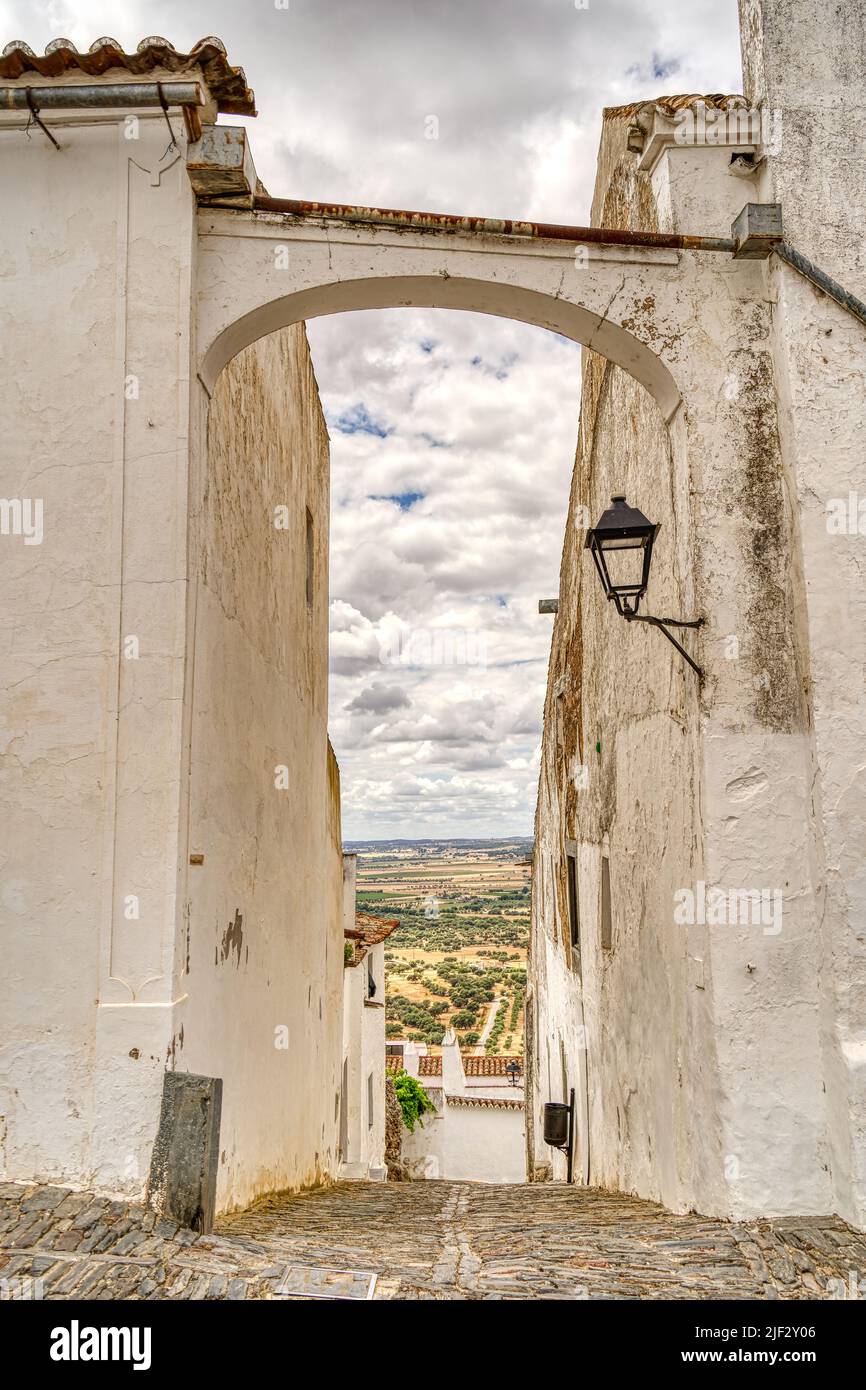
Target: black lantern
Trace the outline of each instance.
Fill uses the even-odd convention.
[[[699,628],[704,620],[685,621],[638,614],[638,606],[647,589],[654,541],[661,524],[653,524],[639,509],[629,506],[624,495],[618,494],[611,497],[611,506],[602,515],[596,526],[587,532],[585,548],[590,549],[607,598],[613,599],[618,613],[628,621],[645,622],[659,628],[701,678],[701,669],[685,649],[667,629],[672,626],[684,628]]]
[[[628,504],[624,495],[619,494],[611,497],[612,505],[603,513],[596,526],[587,532],[585,547],[591,550],[606,596],[615,602],[618,612],[624,616],[636,613],[641,599],[647,589],[654,539],[661,526],[650,522],[642,512]]]
[[[516,1087],[520,1073],[520,1066],[516,1059],[510,1059],[505,1067],[505,1071],[508,1076],[511,1085]]]

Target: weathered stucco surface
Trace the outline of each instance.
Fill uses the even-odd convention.
[[[410,1175],[414,1180],[437,1179],[495,1184],[522,1183],[525,1179],[524,1109],[491,1102],[487,1106],[458,1097],[446,1096],[441,1088],[434,1087],[427,1091],[436,1110],[426,1114],[413,1133],[403,1132],[403,1160]]]
[[[538,807],[528,1042],[530,1166],[536,1177],[564,1172],[564,1160],[541,1141],[541,1105],[578,1090],[578,1170],[587,1179],[719,1214],[834,1209],[865,1225],[864,1142],[863,791],[863,600],[858,538],[828,535],[827,502],[855,490],[862,471],[863,327],[774,261],[753,302],[728,316],[716,300],[697,310],[712,337],[692,345],[725,360],[708,409],[699,384],[667,427],[647,394],[616,367],[586,353],[581,425],[550,669]],[[823,8],[769,0],[747,6],[747,36],[765,23],[772,41],[747,54],[748,97],[781,107],[783,136],[778,150],[756,148],[756,173],[731,168],[731,148],[651,140],[665,123],[649,111],[643,149],[627,147],[635,113],[609,117],[601,139],[594,222],[709,232],[746,201],[782,200],[788,239],[857,293],[863,242],[839,231],[862,219],[862,191],[850,162],[851,117],[831,95],[851,83],[853,105],[862,113],[863,78],[847,26],[835,27]],[[684,639],[706,671],[702,686],[659,633],[625,624],[605,601],[583,544],[581,505],[593,523],[616,490],[660,523],[646,611],[705,620],[705,629]],[[768,891],[780,900],[779,926],[739,919],[712,925],[676,921],[674,893],[709,888]],[[565,841],[577,842],[582,953],[578,972],[567,940]],[[611,948],[600,945],[600,865],[609,853],[613,928]],[[821,82],[803,69],[821,49]],[[822,235],[830,205],[840,208],[829,236]]]
[[[386,1119],[385,1067],[385,942],[369,945],[347,938],[351,953],[343,972],[342,1064],[339,1139],[340,1177],[385,1179]],[[357,854],[343,854],[343,926],[354,933],[356,926]]]
[[[681,1169],[703,1155],[691,1153],[694,1098],[682,1084],[682,1067],[693,1041],[685,988],[686,950],[670,926],[674,890],[699,876],[699,847],[693,836],[698,804],[697,685],[688,667],[670,660],[652,629],[627,626],[595,592],[596,578],[583,549],[585,531],[574,523],[574,512],[566,535],[560,604],[551,659],[534,867],[536,926],[532,950],[536,1009],[534,1074],[544,1099],[566,1100],[573,1085],[579,1097],[580,1172],[586,1171],[590,1151],[593,1182],[653,1190],[650,1195],[673,1202],[683,1177]],[[623,491],[654,517],[665,514],[653,561],[663,576],[655,595],[659,611],[679,613],[688,601],[688,500],[674,480],[668,431],[648,393],[604,359],[588,358],[573,503],[599,515],[612,492]],[[564,858],[565,839],[577,841],[581,952],[571,950]],[[599,938],[602,853],[609,855],[615,916],[613,949],[604,949]]]
[[[158,1119],[162,1076],[170,1046],[181,785],[179,747],[184,689],[187,444],[193,208],[182,163],[164,160],[165,126],[143,112],[136,142],[123,139],[122,115],[59,112],[52,121],[64,149],[26,137],[14,112],[0,116],[0,177],[8,190],[0,232],[3,336],[14,349],[14,366],[3,373],[2,497],[42,499],[45,537],[32,547],[14,533],[0,537],[4,702],[1,724],[4,823],[0,852],[4,952],[0,1105],[4,1171],[11,1177],[55,1179],[141,1193]]]
[[[0,864],[4,951],[0,1085],[0,1162],[10,1178],[61,1180],[140,1197],[145,1187],[166,1068],[178,1067],[225,1078],[220,1206],[333,1171],[342,958],[337,768],[326,742],[328,442],[300,324],[238,358],[216,385],[208,446],[208,397],[189,377],[196,211],[180,149],[167,152],[163,113],[140,111],[132,128],[120,112],[56,112],[51,119],[64,149],[25,136],[19,114],[0,115],[0,173],[14,195],[0,231],[4,334],[18,343],[16,370],[3,375],[3,408],[9,443],[2,460],[2,496],[43,501],[42,544],[2,535],[4,820]],[[312,611],[306,603],[305,508],[312,511],[315,546]],[[286,791],[274,787],[277,764],[288,767]],[[273,1029],[287,1025],[288,1047],[278,1051]],[[277,505],[287,506],[287,529],[273,525]]]
[[[774,300],[773,342],[786,487],[795,519],[802,572],[795,622],[808,653],[811,781],[806,806],[815,841],[812,856],[820,997],[819,1021],[827,1115],[828,1164],[840,1213],[866,1227],[866,780],[863,775],[866,740],[866,587],[864,583],[865,506],[863,445],[866,405],[866,336],[862,326],[781,266],[771,270],[770,292]],[[787,239],[853,294],[866,300],[862,134],[866,113],[866,12],[861,5],[810,5],[798,0],[740,0],[745,91],[750,100],[778,111],[783,135],[781,156],[767,161],[759,179],[759,197],[783,202]],[[854,499],[854,523],[840,535],[828,526],[828,506]]]
[[[327,738],[327,647],[329,472],[328,440],[302,324],[259,341],[232,360],[217,382],[207,421],[207,458],[195,476],[191,502],[192,619],[189,850],[205,859],[188,870],[187,945],[177,989],[188,996],[177,1011],[175,1066],[224,1078],[218,1207],[244,1205],[261,1193],[318,1182],[335,1172],[342,977],[342,882],[338,776]],[[308,514],[312,523],[311,603],[307,595]]]

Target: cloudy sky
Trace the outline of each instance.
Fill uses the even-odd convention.
[[[579,408],[579,348],[544,331],[479,315],[395,310],[322,319],[307,326],[332,442],[332,737],[342,770],[345,838],[530,834],[533,820],[542,706],[552,619],[537,615],[537,598],[555,595]],[[741,88],[735,0],[456,0],[110,0],[0,0],[0,46],[17,37],[38,51],[59,35],[84,48],[104,34],[130,48],[146,35],[161,35],[183,50],[210,33],[219,36],[255,91],[260,115],[249,122],[257,171],[273,195],[574,223],[587,222],[603,106],[674,92],[736,92]]]

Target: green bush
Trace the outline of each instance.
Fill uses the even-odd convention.
[[[410,1133],[414,1133],[416,1123],[423,1125],[423,1115],[435,1109],[426,1091],[416,1078],[402,1070],[395,1075],[394,1082],[397,1098],[400,1105],[404,1123]]]

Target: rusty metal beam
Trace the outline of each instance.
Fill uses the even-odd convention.
[[[731,238],[686,235],[594,227],[573,226],[524,221],[390,209],[382,209],[255,195],[247,206],[256,211],[269,212],[305,219],[321,219],[355,225],[422,231],[450,232],[474,235],[496,235],[536,240],[556,240],[584,244],[617,245],[661,249],[711,251],[733,254],[737,243]]]
[[[240,200],[199,199],[201,205],[237,211],[263,211],[295,218],[342,222],[348,225],[479,235],[493,235],[532,240],[556,240],[577,243],[712,252],[765,258],[774,253],[855,317],[866,325],[866,305],[782,239],[781,212],[777,205],[746,205],[731,230],[738,234],[730,238],[554,224],[453,214],[442,214],[392,209],[383,209],[256,195]],[[769,223],[757,233],[749,231],[748,216],[754,220],[766,215]]]

